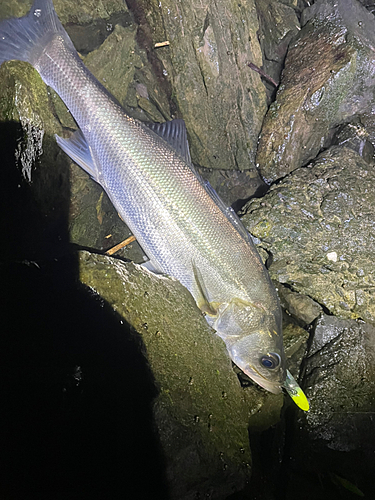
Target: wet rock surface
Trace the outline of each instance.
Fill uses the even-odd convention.
[[[375,195],[372,187],[375,179],[372,166],[351,150],[334,146],[322,154],[313,162],[306,167],[298,169],[279,183],[272,186],[268,194],[260,200],[252,200],[246,207],[243,219],[249,230],[262,241],[262,245],[272,253],[273,261],[270,270],[271,278],[288,285],[294,290],[306,294],[332,313],[344,318],[360,318],[373,324],[375,320],[375,310],[373,305],[374,283],[373,250],[375,212]]]
[[[302,29],[298,37],[289,47],[281,83],[275,101],[269,109],[262,129],[257,156],[257,163],[264,179],[270,183],[305,164],[319,153],[320,149],[327,146],[331,138],[333,128],[366,111],[373,106],[375,80],[373,75],[375,38],[373,27],[373,16],[355,0],[336,1],[317,1],[311,8],[305,10],[302,16]]]
[[[170,45],[158,49],[156,55],[162,63],[173,92],[173,98],[187,125],[192,156],[197,164],[206,168],[246,170],[254,168],[257,139],[266,109],[266,92],[258,74],[249,70],[247,64],[250,59],[257,65],[262,65],[262,54],[257,37],[258,23],[254,0],[240,2],[203,2],[198,6],[190,2],[184,2],[151,0],[131,2],[140,22],[140,36],[150,52],[156,43],[168,41]]]
[[[368,324],[351,320],[341,320],[337,317],[324,315],[317,322],[312,343],[308,351],[305,367],[305,389],[313,404],[311,410],[305,417],[307,424],[306,430],[313,435],[314,440],[322,442],[330,449],[346,452],[360,448],[368,455],[373,453],[375,442],[369,431],[372,425],[373,413],[375,409],[375,328]]]
[[[277,487],[272,478],[277,473],[285,477],[283,496],[289,499],[298,498],[300,489],[306,488],[306,499],[350,498],[355,495],[373,498],[372,465],[375,443],[372,437],[375,406],[374,345],[375,340],[373,302],[373,253],[374,223],[373,158],[366,131],[357,123],[343,128],[337,133],[336,144],[305,167],[299,168],[274,185],[262,199],[250,201],[245,208],[243,220],[251,232],[261,240],[260,246],[271,256],[270,275],[280,284],[279,293],[283,306],[299,325],[308,327],[310,338],[308,354],[303,364],[303,387],[310,402],[310,411],[306,414],[299,413],[288,428],[277,425],[273,434],[267,431],[261,434],[262,439],[271,438],[276,451],[284,439],[290,443],[289,454],[283,466],[275,466],[272,477],[254,468],[254,480],[267,481],[263,488],[271,497],[278,498]],[[288,334],[284,343],[288,353]],[[328,311],[336,316],[329,316],[322,311]]]
[[[272,0],[268,0],[256,3],[260,27],[260,33],[259,38],[263,53],[263,68],[266,74],[270,76],[278,83],[290,41],[297,35],[300,29],[300,24],[297,14],[292,5]],[[264,80],[270,96],[275,93],[275,87]]]
[[[368,163],[373,163],[374,159],[374,147],[371,141],[369,132],[361,123],[349,123],[338,129],[333,140],[333,144],[345,147],[354,151],[364,159]]]
[[[311,404],[310,413],[298,415],[294,443],[291,451],[293,476],[288,493],[288,498],[295,498],[293,480],[299,481],[297,472],[303,470],[316,499],[319,493],[322,499],[330,498],[334,495],[342,494],[345,498],[351,494],[372,498],[375,492],[372,479],[375,442],[373,430],[375,406],[375,365],[374,360],[375,328],[367,323],[350,320],[343,320],[323,314],[317,323],[305,365],[305,390]]]
[[[24,242],[29,241],[27,258],[32,259],[38,257],[46,258],[52,254],[61,252],[61,248],[67,244],[69,238],[65,225],[66,210],[69,205],[69,180],[68,163],[60,155],[52,136],[54,132],[61,133],[62,129],[58,121],[53,115],[49,106],[47,90],[40,77],[32,67],[25,63],[10,61],[0,67],[0,116],[2,175],[0,203],[2,216],[0,226],[5,242],[0,251],[1,258],[15,260],[24,258]],[[50,169],[52,163],[56,168]]]
[[[304,326],[312,323],[319,316],[322,311],[322,307],[308,296],[301,293],[294,292],[287,287],[279,286],[278,289],[280,299],[282,307],[291,315],[296,319],[298,319]]]
[[[232,369],[224,344],[208,326],[188,291],[178,282],[165,277],[159,277],[139,267],[108,257],[81,252],[80,257],[80,280],[109,304],[142,340],[145,356],[154,375],[158,394],[153,405],[154,419],[165,455],[171,498],[184,499],[206,496],[217,499],[225,498],[234,492],[243,489],[251,470],[251,460],[247,432],[247,422],[251,409]],[[252,402],[253,410],[259,404],[254,398]]]

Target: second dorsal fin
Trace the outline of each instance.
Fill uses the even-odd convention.
[[[162,123],[145,123],[147,126],[161,137],[180,154],[199,180],[213,200],[219,207],[227,218],[246,241],[249,241],[251,245],[253,242],[252,238],[244,226],[242,222],[233,209],[225,204],[208,181],[203,179],[201,175],[196,170],[192,163],[188,143],[186,126],[184,120],[180,119],[176,119]]]
[[[186,162],[190,166],[191,164],[191,160],[188,142],[187,137],[187,133],[186,126],[184,120],[180,119],[175,119],[170,121],[162,123],[145,123],[148,127],[165,140],[180,155]]]

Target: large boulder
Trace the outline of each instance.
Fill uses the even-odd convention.
[[[360,318],[375,325],[373,247],[374,243],[375,195],[372,187],[375,181],[374,169],[358,153],[345,147],[333,146],[307,166],[296,170],[279,183],[272,186],[265,198],[252,200],[245,206],[243,221],[254,235],[262,240],[262,246],[272,253],[273,260],[269,271],[273,279],[311,297],[333,314],[343,318]]]
[[[357,0],[343,0],[339,2],[332,0],[317,1],[308,9],[304,10],[301,21],[304,25],[298,36],[289,47],[281,82],[275,101],[271,104],[262,128],[257,155],[257,164],[263,178],[270,183],[306,164],[318,154],[321,148],[329,146],[334,128],[371,109],[374,105],[374,87],[375,41],[373,16]]]

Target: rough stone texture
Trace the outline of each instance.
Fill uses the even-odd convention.
[[[258,174],[255,170],[237,171],[233,170],[203,169],[198,169],[199,172],[205,180],[208,180],[219,196],[227,206],[233,206],[235,211],[253,196],[262,194],[267,190],[267,185],[260,179]]]
[[[272,186],[268,194],[261,200],[253,200],[246,206],[243,221],[249,229],[273,255],[273,262],[270,268],[271,278],[290,286],[292,290],[306,294],[337,316],[345,318],[360,318],[375,324],[373,247],[375,236],[375,197],[373,188],[375,181],[374,169],[358,155],[347,148],[332,147],[307,167],[298,169],[277,185]]]
[[[300,24],[294,9],[290,6],[276,0],[267,0],[265,1],[256,2],[260,28],[260,42],[264,55],[263,68],[267,74],[273,78],[277,83],[280,79],[280,75],[289,44],[292,38],[297,35],[300,29]],[[272,92],[275,90],[274,86],[269,86]]]
[[[375,39],[374,30],[375,22],[373,16],[355,0],[338,1],[317,1],[311,8],[304,11],[303,22],[307,22],[296,41],[289,48],[285,68],[275,102],[271,105],[263,125],[257,156],[257,164],[264,179],[268,182],[274,181],[306,163],[317,155],[320,149],[328,143],[332,128],[358,114],[363,113],[373,106],[375,78],[373,69],[375,61]]]
[[[372,420],[370,414],[375,411],[375,329],[371,325],[351,320],[341,320],[333,316],[322,315],[316,326],[312,343],[308,353],[305,369],[306,392],[312,404],[311,411],[303,417],[307,423],[307,430],[314,435],[314,439],[323,440],[329,448],[341,451],[348,451],[363,445],[366,441],[367,430]],[[375,445],[375,440],[371,439],[372,451]]]
[[[303,325],[309,325],[319,316],[322,311],[322,307],[308,296],[301,293],[296,293],[285,287],[279,285],[278,289],[280,300],[283,307],[289,314],[301,321]]]
[[[144,121],[152,121],[161,122],[171,118],[168,100],[162,89],[157,89],[158,83],[150,68],[145,51],[139,49],[136,43],[136,30],[134,25],[126,28],[118,25],[111,34],[99,48],[91,53],[84,59],[84,63],[96,77],[122,105],[126,111],[134,117]]]
[[[78,3],[71,0],[54,0],[54,5],[63,23],[77,23],[81,24],[90,23],[98,19],[109,19],[114,13],[127,12],[126,4],[121,0],[87,0]],[[20,17],[26,14],[29,10],[33,2],[32,0],[2,0],[0,7],[0,19],[8,17]]]
[[[168,41],[170,46],[157,49],[156,55],[163,63],[165,74],[171,85],[173,98],[187,125],[193,161],[206,168],[243,170],[253,168],[258,135],[266,109],[266,94],[259,75],[247,67],[249,60],[258,66],[262,66],[262,57],[257,35],[258,26],[257,15],[253,0],[246,0],[242,2],[222,0],[216,2],[204,1],[199,3],[171,0],[144,0],[130,3],[138,10],[143,39],[152,52],[155,43]]]
[[[290,490],[287,498],[298,498],[291,490],[297,491],[302,475],[310,482],[316,473],[320,475],[320,496],[311,494],[311,498],[332,498],[332,486],[336,483],[336,492],[345,495],[345,489],[358,494],[362,491],[366,498],[373,498],[375,492],[373,484],[373,455],[375,447],[373,428],[373,417],[375,410],[375,328],[367,324],[351,320],[341,320],[335,317],[322,315],[317,324],[313,341],[308,354],[305,369],[306,393],[311,405],[309,413],[298,414],[293,447],[291,451],[292,459],[303,473],[295,474],[290,482]]]
[[[346,147],[353,150],[359,155],[368,163],[373,163],[374,159],[374,147],[370,140],[370,135],[366,128],[359,123],[349,123],[340,128],[333,139],[333,144]]]
[[[54,0],[54,4],[57,12],[59,13],[60,19],[63,23],[86,24],[91,23],[98,19],[110,19],[114,14],[128,12],[126,5],[126,3],[121,0],[87,0],[78,3],[72,0],[68,1],[64,0]]]
[[[80,252],[80,280],[102,297],[142,338],[146,355],[159,390],[154,406],[154,415],[166,459],[172,498],[182,500],[210,494],[210,498],[221,499],[242,488],[249,475],[251,461],[247,431],[247,422],[251,410],[231,366],[224,344],[207,325],[189,292],[176,281],[163,277],[159,277],[133,264],[127,264],[112,258]],[[253,410],[260,403],[253,400]]]

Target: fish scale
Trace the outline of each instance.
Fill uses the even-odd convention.
[[[150,260],[146,265],[151,270],[164,273],[177,279],[190,291],[209,323],[226,344],[230,357],[252,379],[267,390],[277,393],[284,387],[301,408],[308,409],[306,397],[286,368],[282,340],[281,311],[277,293],[250,237],[235,215],[225,207],[215,192],[197,175],[191,162],[186,139],[186,130],[181,120],[156,126],[144,124],[128,116],[119,104],[85,67],[57,16],[51,0],[36,0],[28,15],[23,18],[3,21],[0,25],[0,63],[10,59],[27,60],[37,69],[45,83],[56,91],[67,106],[80,128],[70,139],[57,138],[58,144],[104,188],[119,213],[135,236]]]

